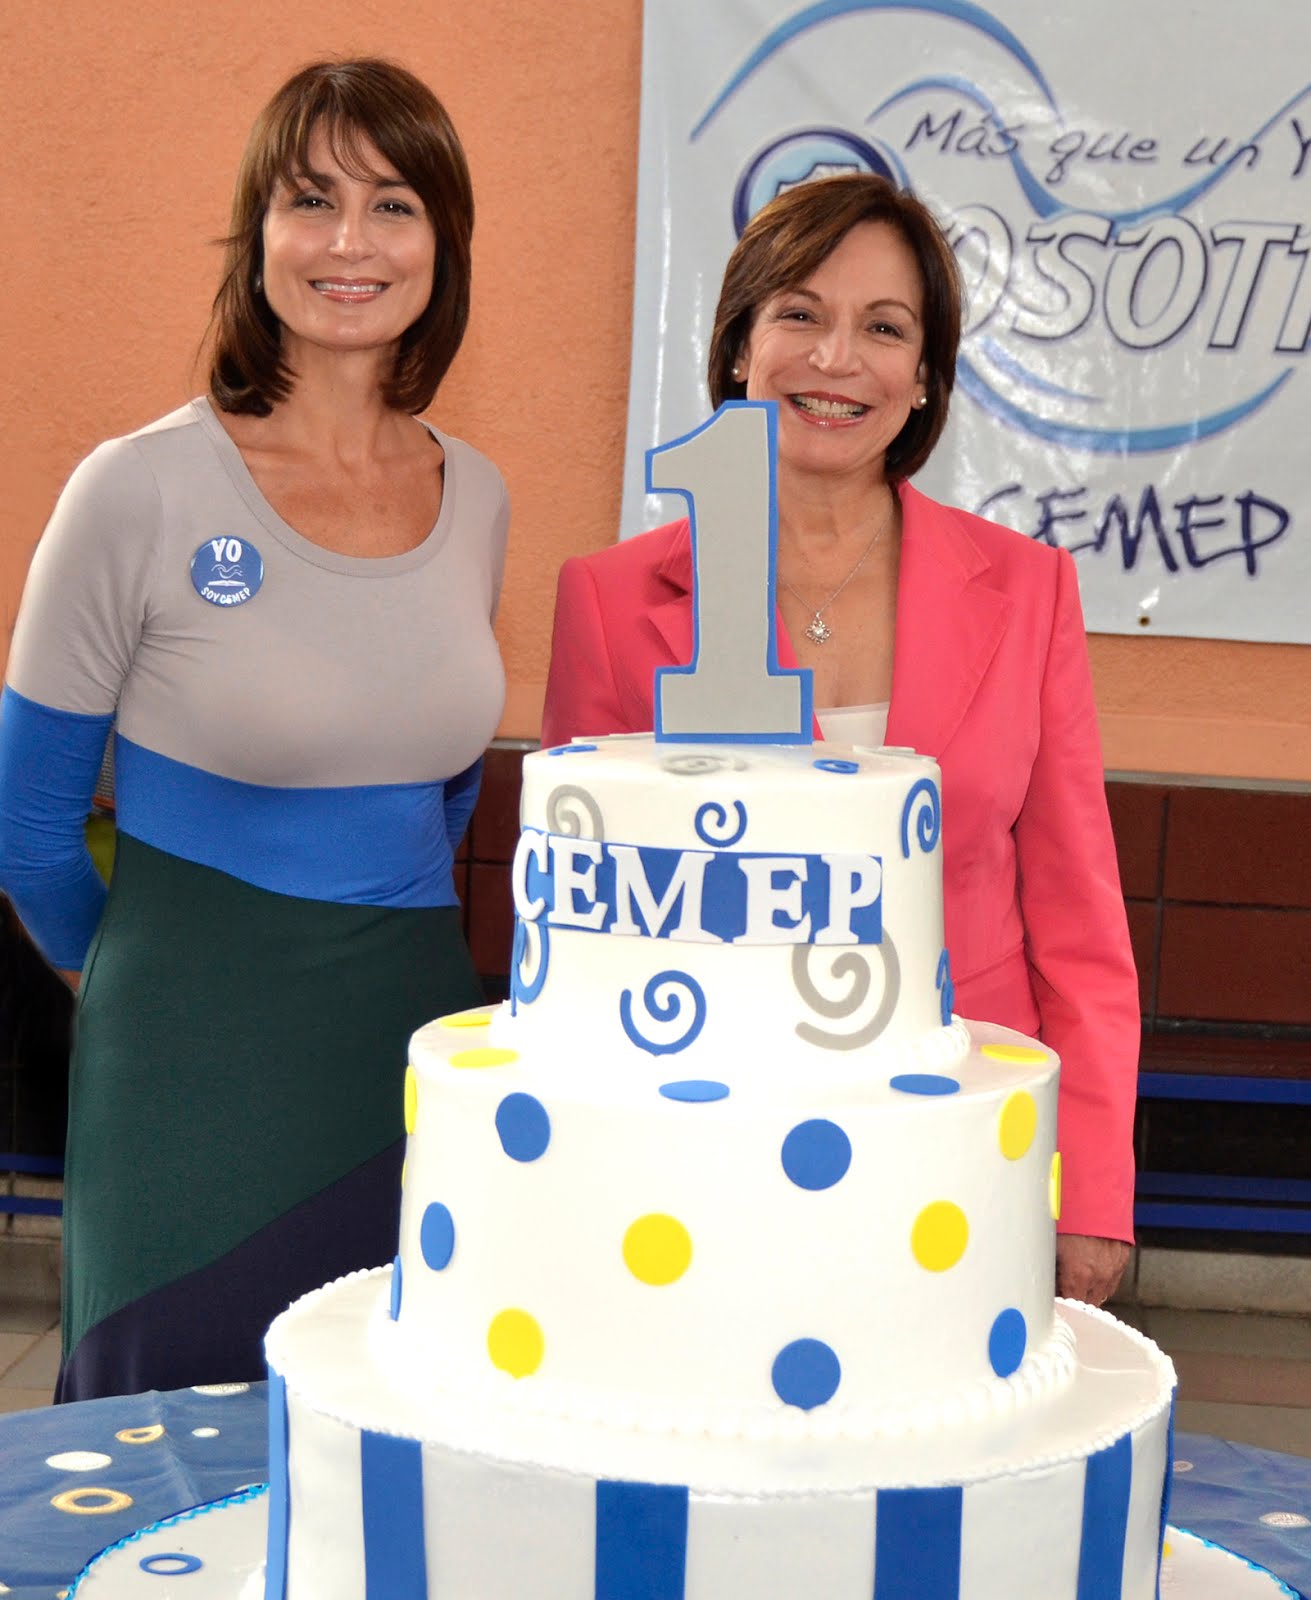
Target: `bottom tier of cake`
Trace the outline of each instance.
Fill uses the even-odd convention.
[[[270,1329],[270,1490],[267,1600],[668,1600],[1011,1600],[1155,1600],[1169,1469],[1173,1368],[1151,1342],[1102,1313],[1062,1301],[1057,1307],[1079,1354],[1075,1381],[1036,1406],[1016,1409],[1003,1399],[947,1427],[874,1438],[746,1439],[683,1435],[534,1416],[455,1394],[418,1398],[376,1359],[376,1346],[389,1327],[390,1268],[343,1279],[298,1301]]]

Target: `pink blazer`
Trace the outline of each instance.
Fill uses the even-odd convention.
[[[1060,1231],[1132,1240],[1132,1132],[1140,1027],[1138,991],[1105,796],[1104,775],[1077,581],[1071,556],[964,512],[944,507],[902,484],[903,528],[888,742],[934,756],[942,770],[945,923],[958,1014],[1003,1024],[1042,1039],[1062,1057],[1059,1132],[1065,1182]],[[547,746],[586,736],[651,729],[654,668],[691,661],[691,543],[685,519],[565,565],[560,575],[542,736]],[[782,666],[798,664],[780,616],[777,649]]]

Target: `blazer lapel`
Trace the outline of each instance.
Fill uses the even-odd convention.
[[[1005,594],[981,581],[990,565],[961,520],[908,485],[901,486],[903,528],[897,599],[896,634],[887,744],[911,747],[937,759],[962,721],[1006,629],[1011,603]]]
[[[681,665],[691,662],[694,647],[692,606],[690,600],[693,577],[692,549],[689,526],[685,521],[657,570],[664,597],[656,601],[649,609],[650,619],[664,645],[668,656],[657,665]]]

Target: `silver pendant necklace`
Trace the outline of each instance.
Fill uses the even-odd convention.
[[[817,645],[825,644],[833,635],[833,629],[823,620],[823,613],[840,595],[855,577],[889,526],[897,503],[894,490],[888,510],[860,557],[842,581],[813,612],[812,619],[804,631],[804,636]],[[778,581],[801,604],[809,609],[809,603],[798,593],[794,587],[779,575]]]

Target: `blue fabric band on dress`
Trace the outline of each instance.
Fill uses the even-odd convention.
[[[600,1481],[596,1485],[596,1552],[594,1600],[683,1600],[688,1526],[688,1489],[682,1486]]]
[[[453,849],[447,832],[445,783],[314,788],[261,786],[217,776],[154,752],[119,735],[114,743],[118,827],[152,847],[283,895],[338,903],[415,907],[451,906],[458,903],[452,880]]]
[[[959,1487],[881,1490],[877,1493],[875,1531],[874,1600],[959,1600],[960,1591],[963,1490]]]
[[[1077,1600],[1120,1600],[1132,1477],[1132,1437],[1126,1434],[1106,1449],[1090,1456],[1086,1465]]]
[[[268,1389],[269,1469],[268,1510],[269,1522],[265,1590],[265,1600],[285,1600],[289,1527],[288,1423],[285,1380],[270,1368]]]
[[[365,1557],[365,1600],[423,1600],[427,1594],[422,1477],[422,1447],[419,1441],[366,1431],[360,1434],[360,1449]]]
[[[113,717],[63,711],[32,701],[6,685],[0,698],[0,888],[9,895],[25,927],[53,965],[67,969],[80,969],[104,905],[105,889],[86,849],[85,826]]]

